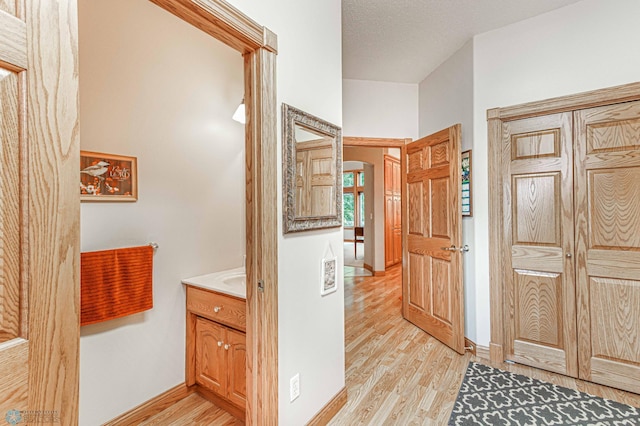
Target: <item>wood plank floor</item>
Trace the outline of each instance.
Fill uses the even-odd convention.
[[[385,277],[367,277],[345,276],[346,385],[348,394],[347,403],[329,424],[333,426],[372,425],[446,425],[468,363],[471,360],[624,403],[640,407],[640,395],[630,393],[519,365],[495,364],[468,354],[460,356],[401,317],[401,268],[398,266],[388,271]],[[146,421],[145,425],[234,425],[242,424],[198,395],[194,394]]]
[[[402,318],[401,313],[401,268],[398,266],[388,271],[385,277],[345,277],[346,384],[348,396],[347,403],[329,424],[338,425],[446,425],[469,361],[475,361],[563,386],[635,406],[640,406],[640,395],[630,393],[519,365],[495,364],[468,354],[462,357]]]

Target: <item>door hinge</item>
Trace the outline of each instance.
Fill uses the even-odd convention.
[[[264,284],[263,280],[258,280],[258,291],[260,292],[264,292]]]

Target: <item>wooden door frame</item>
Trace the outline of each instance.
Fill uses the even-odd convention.
[[[260,25],[223,0],[149,0],[159,6],[240,52],[244,58],[245,103],[247,114],[247,121],[245,126],[246,220],[247,336],[247,394],[246,423],[251,425],[278,424],[278,352],[277,217],[277,109],[276,70],[277,36],[267,28]],[[258,290],[258,282],[263,282],[263,291]]]
[[[357,137],[351,137],[343,136],[343,147],[385,148],[400,148],[401,180],[401,197],[403,201],[406,197],[405,179],[406,181],[406,145],[414,140],[410,138],[379,138]],[[401,244],[404,247],[406,243],[404,234],[405,220],[404,210],[405,210],[404,204],[402,201],[401,206],[401,215],[403,235]],[[404,258],[404,250],[401,263],[404,264],[406,260]],[[375,265],[371,265],[373,270],[375,270]],[[371,272],[377,276],[375,271]]]
[[[511,158],[511,153],[507,146],[502,144],[503,135],[502,130],[504,122],[545,115],[625,102],[640,100],[640,82],[613,87],[502,108],[496,108],[487,110],[488,133],[489,175],[489,216],[490,282],[490,318],[491,328],[490,357],[492,362],[502,362],[505,358],[505,328],[509,323],[508,312],[505,308],[504,274],[511,270],[511,265],[503,265],[503,252],[507,248],[503,241],[503,199],[505,190],[502,186],[503,170],[503,162],[505,158]]]

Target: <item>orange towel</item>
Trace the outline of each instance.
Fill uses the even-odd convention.
[[[152,286],[153,247],[149,246],[136,247],[81,253],[81,326],[109,320],[145,311],[153,307]]]

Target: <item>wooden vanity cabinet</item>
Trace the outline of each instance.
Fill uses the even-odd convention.
[[[187,285],[187,347],[186,384],[190,386],[196,385],[199,391],[213,402],[237,417],[243,417],[246,404],[246,367],[245,300],[193,287]]]

